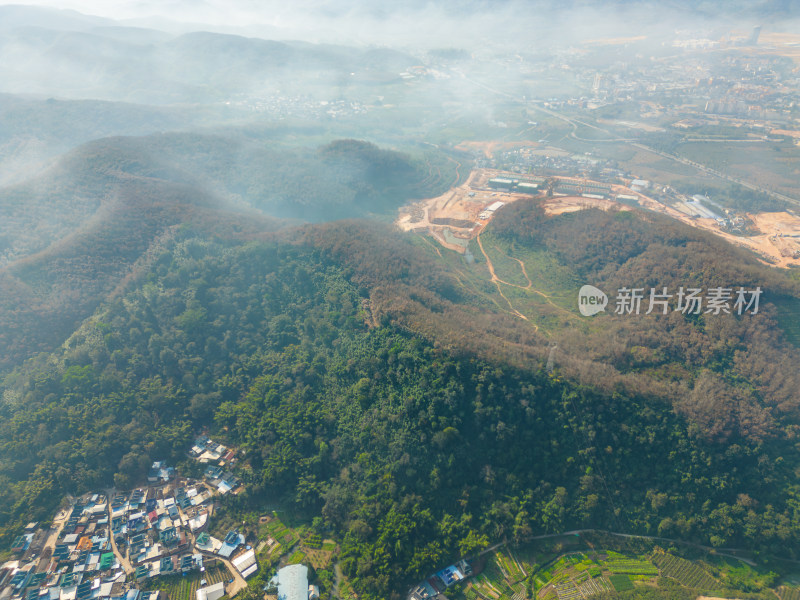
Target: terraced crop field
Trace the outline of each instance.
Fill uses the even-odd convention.
[[[607,591],[611,591],[612,587],[609,581],[603,577],[599,577],[595,578],[589,578],[579,586],[579,590],[583,593],[584,597],[587,597]]]
[[[202,579],[206,580],[208,585],[212,585],[221,581],[226,581],[231,578],[230,574],[225,566],[219,566],[208,569],[202,573],[194,571],[189,575],[185,576],[177,575],[166,577],[158,577],[146,582],[144,588],[147,590],[160,590],[168,595],[169,600],[195,600],[196,596],[196,591],[201,587],[200,583]]]
[[[313,565],[315,569],[323,569],[327,568],[331,561],[333,554],[336,549],[336,543],[331,541],[323,541],[320,545],[320,549],[311,549],[304,544],[300,547],[306,555],[307,560]]]
[[[490,600],[509,600],[511,591],[505,583],[496,581],[492,579],[485,574],[480,574],[472,579],[471,584],[474,589],[480,597]]]
[[[508,581],[513,582],[521,581],[525,576],[511,554],[510,550],[506,548],[503,552],[499,550],[495,553],[495,560]]]
[[[672,578],[682,585],[695,589],[714,589],[719,587],[717,582],[709,573],[690,561],[677,557],[667,553],[658,553],[653,555],[652,561],[660,570],[663,576]]]
[[[295,544],[299,539],[297,535],[289,528],[282,523],[279,519],[275,518],[270,521],[266,527],[267,530],[273,538],[287,548]]]
[[[778,596],[780,597],[780,600],[800,600],[800,588],[784,586],[782,586],[777,589]]]
[[[575,585],[571,580],[568,580],[557,584],[554,587],[559,600],[582,600],[583,596]]]
[[[660,570],[648,561],[631,559],[613,559],[604,562],[604,567],[612,573],[619,574],[657,576]]]
[[[486,598],[493,599],[510,599],[514,592],[509,585],[504,574],[497,561],[497,555],[496,553],[491,556],[487,562],[483,572],[472,580],[475,588],[479,594]]]
[[[567,579],[554,585],[554,589],[559,600],[575,600],[587,598],[602,592],[611,591],[612,587],[608,580],[603,577],[593,578],[588,571],[583,571],[575,577]]]

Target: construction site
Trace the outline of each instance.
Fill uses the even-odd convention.
[[[494,169],[474,169],[465,183],[437,197],[420,201],[401,208],[396,224],[403,231],[427,233],[444,247],[465,254],[470,239],[476,238],[502,207],[521,199],[542,198],[545,214],[555,215],[592,208],[603,210],[631,210],[631,204],[663,214],[684,223],[710,232],[735,244],[753,250],[765,264],[783,267],[800,267],[800,218],[794,212],[746,213],[752,224],[752,235],[737,235],[723,229],[718,220],[697,211],[686,210],[686,206],[671,206],[624,185],[603,184],[584,179],[564,177],[541,177],[511,173]]]
[[[638,194],[621,186],[612,186],[575,178],[547,178],[530,175],[525,176],[492,169],[474,169],[464,184],[449,190],[444,194],[435,198],[427,199],[401,208],[396,224],[404,231],[425,232],[434,237],[442,246],[464,254],[470,240],[476,237],[492,219],[497,211],[507,204],[534,197],[545,197],[544,209],[547,214],[559,214],[590,208],[626,210],[631,208],[612,200],[619,194],[638,201]]]

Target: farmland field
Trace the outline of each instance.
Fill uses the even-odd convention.
[[[299,538],[291,529],[286,526],[278,519],[274,518],[267,524],[266,529],[271,536],[285,547],[290,547],[296,543]]]
[[[604,562],[605,568],[615,574],[642,575],[655,576],[659,574],[658,569],[652,564],[644,560],[626,559],[613,559]]]
[[[507,548],[502,551],[496,551],[489,556],[482,572],[469,580],[470,584],[464,595],[468,600],[479,597],[490,600],[510,600],[514,597],[524,598],[524,592],[520,597],[519,590],[512,587],[517,581],[517,577],[521,580],[524,576],[514,562]]]
[[[634,587],[628,575],[620,574],[616,574],[614,575],[610,575],[609,578],[610,582],[616,591],[624,591],[633,589]]]
[[[320,543],[317,549],[309,547],[304,543],[301,546],[302,551],[306,553],[306,560],[316,569],[326,569],[330,563],[336,548],[336,543],[329,540],[327,540]]]
[[[492,580],[484,574],[481,574],[472,579],[472,586],[477,593],[484,598],[495,600],[510,598],[510,590],[504,581],[500,581]]]
[[[498,550],[495,555],[495,559],[508,580],[511,582],[517,582],[523,579],[525,575],[523,573],[520,569],[516,561],[512,557],[510,549],[507,548],[503,551]]]
[[[780,600],[800,600],[800,588],[784,586],[780,586],[777,591]]]
[[[175,575],[164,577],[157,577],[151,580],[147,580],[144,585],[144,590],[159,590],[167,594],[170,600],[194,600],[196,596],[196,591],[201,587],[200,583],[202,579],[206,580],[208,585],[210,585],[230,579],[230,574],[225,566],[220,565],[215,567],[210,568],[203,572],[194,571],[187,576]]]
[[[672,578],[682,585],[695,589],[713,589],[719,586],[716,580],[707,572],[695,564],[687,560],[672,555],[667,553],[657,553],[653,555],[652,561],[661,571],[664,576]]]

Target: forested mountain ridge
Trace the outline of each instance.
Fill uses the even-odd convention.
[[[298,220],[316,220],[390,213],[409,196],[435,193],[442,182],[430,183],[425,160],[436,160],[430,151],[420,159],[355,140],[338,140],[315,149],[284,147],[267,141],[225,136],[175,133],[138,137],[115,137],[90,142],[66,154],[56,165],[26,182],[0,189],[0,211],[6,216],[0,224],[0,283],[9,292],[0,296],[0,341],[4,350],[0,362],[0,371],[37,351],[51,349],[66,338],[125,278],[143,272],[147,264],[138,264],[171,229],[184,223],[217,223],[236,227],[240,234],[268,231]]]
[[[679,224],[659,215],[640,212],[585,211],[546,219],[536,200],[512,205],[500,213],[490,229],[513,244],[542,248],[568,266],[578,282],[590,282],[611,293],[625,287],[677,291],[681,286],[707,290],[713,287],[763,289],[758,315],[708,314],[708,310],[695,317],[672,310],[667,315],[615,315],[613,305],[599,321],[573,321],[557,338],[564,368],[571,363],[582,379],[612,389],[617,382],[641,393],[663,397],[696,424],[700,434],[723,443],[735,433],[757,439],[776,434],[776,428],[797,429],[800,404],[800,383],[792,366],[798,358],[798,349],[786,340],[785,327],[794,327],[793,316],[782,314],[777,308],[787,303],[796,309],[800,288],[792,274],[760,265],[753,256],[716,237]],[[596,364],[613,368],[597,369]]]
[[[281,505],[309,520],[316,516],[342,540],[341,566],[364,598],[391,598],[433,568],[504,538],[521,541],[536,534],[587,526],[676,537],[710,544],[800,555],[800,521],[795,513],[796,411],[789,381],[763,380],[745,368],[744,344],[759,352],[772,344],[794,357],[771,318],[768,301],[760,318],[679,323],[665,318],[626,324],[609,315],[588,328],[564,322],[564,348],[577,348],[580,331],[588,333],[584,356],[561,355],[553,375],[542,369],[551,339],[498,310],[486,310],[460,274],[422,242],[374,223],[348,221],[258,235],[229,230],[215,234],[213,224],[184,225],[159,247],[146,274],[100,307],[56,353],[40,356],[4,377],[0,453],[4,498],[0,520],[6,537],[31,518],[31,506],[43,516],[62,495],[114,483],[122,488],[139,482],[151,460],[182,461],[193,432],[206,426],[246,452],[246,490],[232,510]],[[513,238],[521,251],[540,246],[605,285],[616,272],[654,274],[656,257],[674,277],[694,277],[703,285],[734,276],[744,284],[759,282],[772,293],[795,295],[795,282],[704,236],[642,216],[588,211],[546,219],[533,205],[522,203],[493,224],[497,236]],[[632,336],[630,345],[610,350],[597,341],[627,327]],[[723,413],[697,411],[708,405],[674,382],[685,377]],[[597,256],[604,235],[628,245]],[[661,339],[669,350],[657,360],[647,339]],[[694,272],[690,258],[701,261],[720,252],[704,271]],[[667,246],[675,256],[671,268],[663,259]]]

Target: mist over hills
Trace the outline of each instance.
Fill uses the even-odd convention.
[[[457,46],[473,51],[493,47],[515,47],[519,50],[563,48],[592,39],[600,29],[611,35],[651,35],[654,40],[674,29],[709,29],[739,25],[746,28],[765,23],[781,30],[798,17],[797,0],[765,0],[761,2],[645,2],[585,0],[570,2],[522,2],[512,0],[496,3],[413,2],[381,7],[362,2],[314,2],[261,8],[208,4],[201,10],[178,3],[153,8],[153,14],[175,19],[173,26],[188,15],[213,15],[206,24],[161,29],[158,22],[152,23],[96,17],[68,10],[18,5],[0,5],[0,92],[54,94],[62,97],[108,99],[154,103],[218,101],[240,92],[252,92],[269,79],[272,86],[285,86],[297,78],[311,78],[310,83],[328,82],[343,74],[357,73],[386,82],[417,61],[397,51],[370,52],[369,47],[435,48]],[[124,5],[110,16],[127,13]],[[141,15],[142,6],[128,9]]]
[[[96,27],[111,26],[115,24],[113,20],[81,13],[75,10],[65,9],[58,9],[39,5],[27,6],[20,4],[5,4],[0,7],[0,30],[8,30],[23,27],[29,27],[33,26],[68,31],[83,31]]]
[[[142,29],[107,27],[81,31],[50,29],[39,26],[0,29],[0,92],[56,95],[62,98],[85,98],[161,104],[215,102],[226,100],[237,94],[264,92],[286,86],[296,87],[306,80],[312,87],[333,84],[341,77],[357,72],[362,79],[386,81],[398,78],[399,72],[416,62],[413,57],[388,49],[359,49],[351,47],[274,41],[208,32],[187,33],[176,37]],[[31,16],[35,22],[38,12]]]
[[[10,365],[33,352],[58,343],[125,278],[147,267],[134,267],[160,238],[176,225],[239,222],[237,232],[269,231],[282,225],[278,219],[317,221],[391,213],[401,202],[416,195],[422,197],[439,191],[428,182],[428,166],[401,153],[352,140],[335,141],[311,152],[277,146],[268,140],[179,133],[139,137],[112,137],[90,142],[63,156],[57,164],[26,182],[0,189],[0,274],[5,292],[0,310],[4,365]]]
[[[41,6],[9,5],[2,7],[5,18],[1,29],[28,25],[34,22],[43,26],[63,29],[82,30],[110,25],[112,20],[135,21],[147,21],[141,15],[149,15],[152,22],[157,22],[156,17],[160,17],[162,24],[176,26],[179,21],[202,23],[204,17],[217,16],[216,20],[207,21],[223,28],[236,24],[236,17],[249,14],[251,20],[267,25],[273,20],[277,24],[267,28],[266,35],[272,37],[281,34],[280,22],[291,23],[290,18],[298,13],[309,14],[309,28],[313,30],[315,22],[313,15],[317,14],[327,20],[349,18],[353,20],[371,18],[377,22],[408,14],[421,15],[448,14],[456,21],[466,19],[474,15],[490,16],[500,10],[510,9],[520,16],[535,13],[554,15],[561,13],[572,13],[577,17],[583,10],[628,11],[642,9],[641,15],[652,14],[670,17],[698,15],[722,18],[771,18],[796,16],[798,5],[796,0],[758,0],[754,2],[743,0],[724,1],[718,0],[669,0],[665,2],[655,2],[651,0],[568,0],[561,2],[550,0],[539,0],[523,2],[519,0],[471,0],[467,2],[410,0],[400,3],[379,5],[363,0],[306,0],[289,6],[266,2],[261,10],[235,2],[226,4],[228,19],[222,18],[222,3],[206,2],[203,8],[192,2],[153,3],[149,5],[143,2],[118,2],[112,7],[90,2],[61,3],[62,6],[73,6],[79,10],[45,8]],[[104,13],[106,17],[87,16]]]
[[[364,600],[401,600],[407,587],[443,566],[505,540],[520,547],[542,536],[580,529],[605,529],[748,552],[755,563],[772,554],[800,561],[800,374],[800,276],[711,233],[639,205],[554,197],[558,181],[584,179],[617,191],[642,169],[661,193],[674,183],[684,193],[707,182],[669,154],[675,147],[737,139],[742,156],[786,162],[782,177],[796,177],[792,139],[767,140],[767,129],[701,123],[707,96],[738,90],[745,74],[752,98],[797,76],[788,44],[778,62],[743,43],[693,53],[672,42],[724,36],[768,21],[790,30],[796,1],[702,2],[417,0],[390,5],[359,0],[266,4],[140,0],[104,8],[86,0],[81,12],[0,5],[0,557],[28,521],[49,519],[61,498],[94,490],[140,486],[152,461],[165,460],[192,477],[201,471],[185,453],[200,430],[238,449],[244,490],[219,501],[213,517],[227,529],[278,510],[334,544],[343,585]],[[586,282],[604,289],[744,288],[763,291],[758,314],[666,312],[580,316],[575,295]],[[542,198],[509,198],[479,178],[497,173],[522,178],[543,174]],[[461,224],[474,237],[436,239],[420,231],[435,220]],[[661,580],[638,591],[650,600],[675,600],[675,584]],[[260,598],[273,565],[267,551],[247,593]],[[741,213],[764,206],[771,196],[741,187]],[[732,584],[720,597],[773,597],[774,578],[751,595]],[[392,226],[402,205],[407,222],[420,227],[404,233]],[[782,119],[797,114],[790,98],[777,106]],[[415,201],[440,197],[452,214]],[[719,89],[712,87],[718,57],[723,75]],[[469,181],[468,201],[451,189]],[[673,107],[691,105],[692,120]]]

